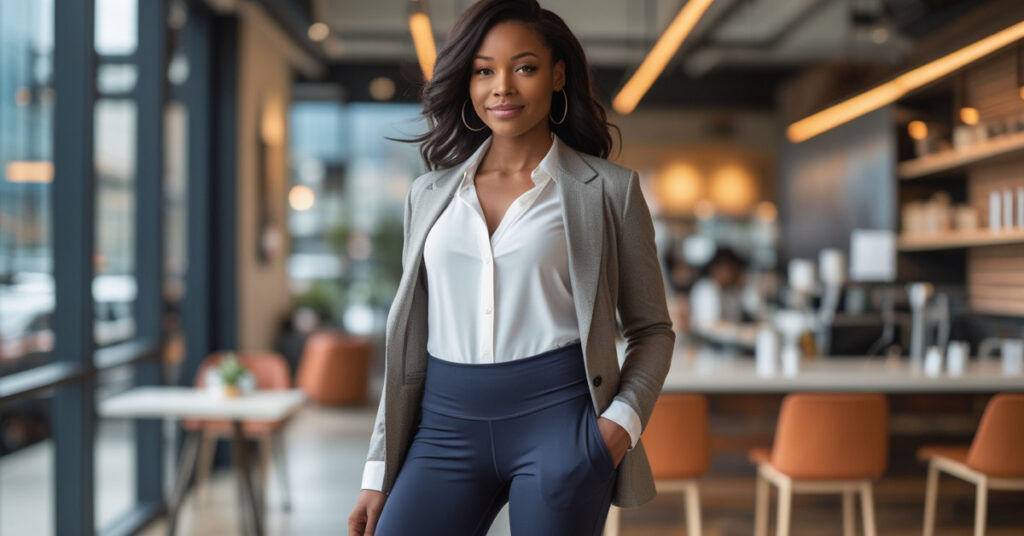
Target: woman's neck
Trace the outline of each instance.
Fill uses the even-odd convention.
[[[479,172],[496,171],[503,173],[511,173],[534,169],[548,152],[553,142],[551,131],[545,122],[540,122],[538,126],[518,136],[505,136],[492,134],[491,144],[479,168]]]

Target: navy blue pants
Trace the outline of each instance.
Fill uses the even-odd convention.
[[[591,403],[580,343],[576,343],[521,359],[489,364],[468,364],[445,361],[429,354],[418,428],[376,525],[375,536],[437,535],[442,536],[484,536],[501,508],[508,502],[512,536],[596,536],[601,533],[610,504],[616,476],[615,465],[597,427],[597,414]]]

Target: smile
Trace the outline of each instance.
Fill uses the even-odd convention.
[[[523,106],[515,106],[517,107],[501,108],[489,108],[488,110],[494,115],[499,118],[511,118],[516,116],[520,114],[523,110]]]

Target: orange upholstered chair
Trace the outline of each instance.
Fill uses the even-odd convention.
[[[649,460],[658,492],[684,492],[688,534],[701,534],[701,521],[698,478],[706,474],[710,466],[710,447],[707,400],[705,395],[674,393],[660,396],[642,435],[645,450]],[[620,524],[620,508],[611,506],[605,528],[605,536],[618,536]]]
[[[297,384],[308,396],[319,404],[328,405],[359,404],[365,401],[367,394],[367,388],[372,349],[372,344],[368,338],[335,332],[324,331],[311,334],[304,345],[303,353],[297,374]]]
[[[245,421],[242,427],[245,437],[259,440],[260,451],[259,473],[261,486],[266,482],[266,471],[273,455],[284,494],[284,510],[290,510],[290,497],[282,431],[288,418],[274,421]],[[241,365],[248,369],[254,376],[256,388],[262,390],[287,390],[293,386],[287,362],[282,355],[272,352],[234,352]],[[205,484],[212,468],[214,449],[218,439],[232,437],[231,421],[184,419],[181,425],[188,431],[196,431],[200,433],[201,440],[198,458],[196,462],[196,498],[205,493]],[[194,380],[195,388],[206,388],[205,378],[207,369],[218,366],[221,360],[229,351],[211,353],[201,364]],[[266,491],[261,487],[261,494]]]
[[[884,474],[888,458],[888,403],[884,395],[871,393],[802,393],[788,395],[783,401],[772,448],[758,448],[750,451],[749,458],[758,468],[755,520],[755,536],[767,535],[768,518],[769,484],[778,486],[778,514],[776,536],[787,536],[789,532],[792,493],[840,493],[843,497],[844,536],[853,535],[855,493],[860,492],[864,530],[867,536],[875,536],[872,482]]]
[[[982,536],[985,532],[988,490],[1024,490],[1024,394],[997,394],[990,399],[983,414],[981,421],[970,446],[925,446],[918,450],[918,459],[929,462],[924,519],[924,536],[934,535],[935,513],[937,499],[939,472],[943,471],[976,485],[975,536]]]

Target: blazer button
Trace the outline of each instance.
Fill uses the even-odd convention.
[[[602,381],[602,377],[599,375],[593,379],[593,385],[596,386],[600,386]]]

